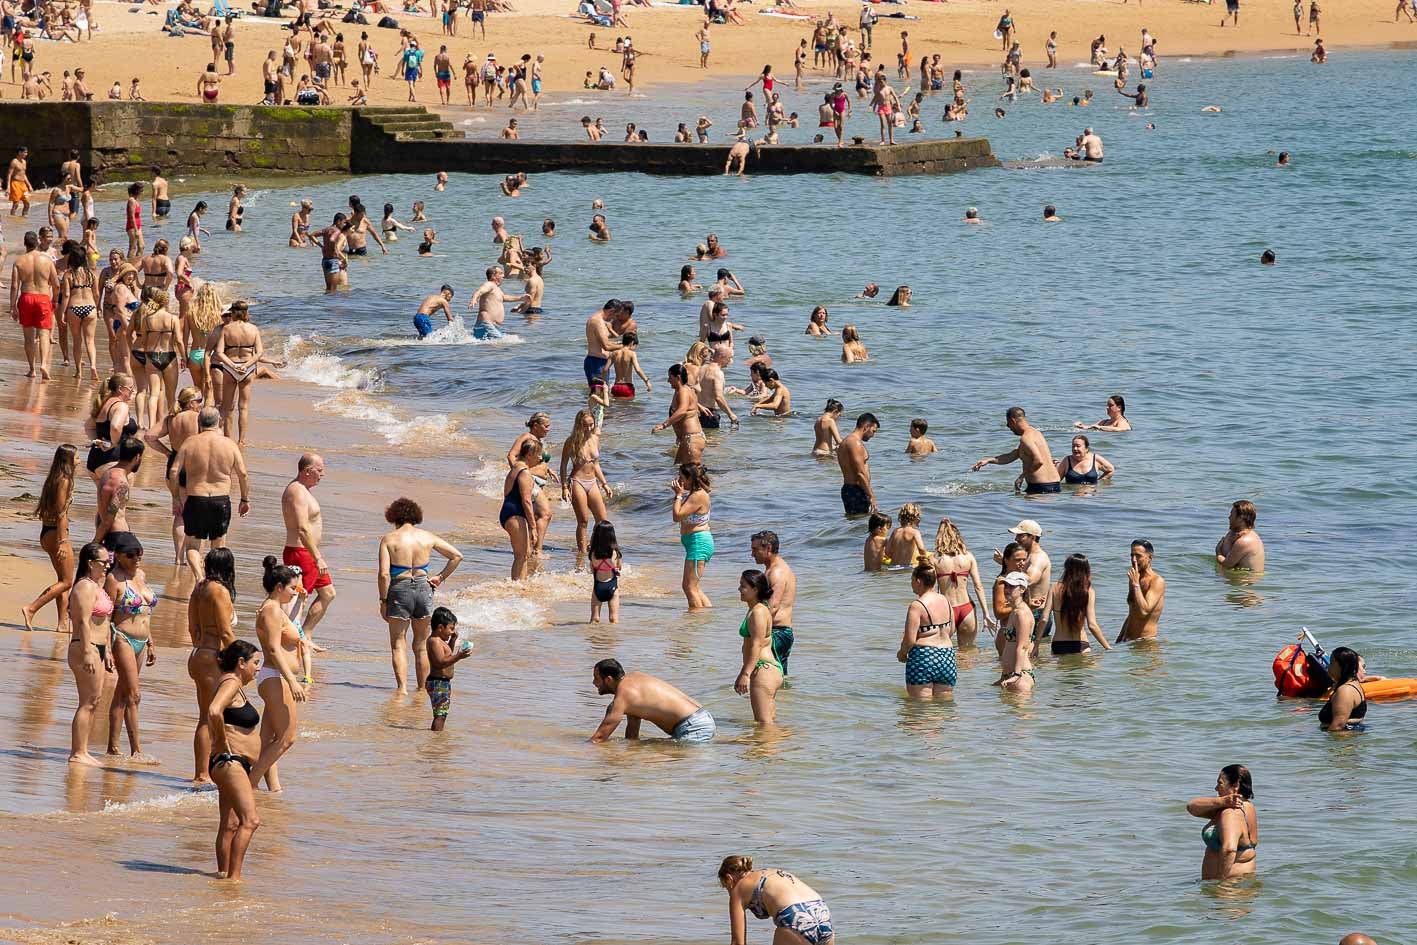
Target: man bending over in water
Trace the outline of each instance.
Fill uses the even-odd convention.
[[[454,318],[448,303],[454,298],[454,290],[450,285],[444,284],[438,293],[427,296],[420,305],[418,311],[412,321],[420,339],[425,338],[434,332],[431,316],[440,310],[445,317],[446,322],[450,323]]]
[[[645,673],[637,672],[627,673],[616,659],[604,659],[594,665],[593,681],[599,694],[613,696],[602,722],[589,740],[596,743],[608,741],[623,720],[627,720],[625,734],[627,739],[639,739],[641,720],[648,720],[678,741],[693,742],[710,741],[714,736],[716,727],[712,714],[669,683]]]
[[[977,471],[987,465],[1008,465],[1021,460],[1023,465],[1023,475],[1027,485],[1025,490],[1027,494],[1056,493],[1061,491],[1058,472],[1043,435],[1029,424],[1023,408],[1016,406],[1009,408],[1006,414],[1006,427],[1019,437],[1018,446],[1006,453],[981,459],[971,467],[971,471]]]

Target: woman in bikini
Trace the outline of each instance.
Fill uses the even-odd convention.
[[[85,466],[96,482],[105,469],[114,462],[119,442],[125,437],[136,435],[139,428],[137,420],[133,417],[131,407],[136,388],[133,378],[129,374],[115,373],[108,378],[101,393],[95,396],[95,401],[86,429],[92,439]]]
[[[428,651],[435,591],[456,569],[464,557],[455,547],[435,533],[419,527],[424,519],[421,507],[409,498],[398,498],[385,509],[384,518],[393,528],[380,539],[378,547],[378,583],[381,615],[388,625],[392,662],[397,692],[406,693],[407,660],[406,643],[411,628],[418,692],[425,689],[430,670]],[[429,566],[434,552],[444,558],[445,563],[440,573],[430,575]]]
[[[1202,880],[1222,880],[1255,872],[1258,837],[1257,812],[1255,807],[1251,773],[1245,766],[1233,764],[1222,768],[1217,777],[1215,796],[1197,797],[1188,802],[1186,810],[1190,815],[1208,820],[1201,834],[1205,847],[1201,875]]]
[[[832,398],[827,401],[822,413],[814,424],[815,441],[812,454],[820,458],[833,456],[842,439],[837,422],[845,409],[839,400]]]
[[[598,522],[606,520],[606,500],[613,494],[599,463],[599,451],[600,439],[593,414],[588,410],[581,410],[576,414],[571,435],[564,441],[560,466],[563,499],[571,501],[576,517],[577,571],[583,567],[588,545],[590,521]]]
[[[534,439],[538,448],[538,458],[533,460],[528,467],[536,487],[535,512],[537,541],[530,551],[533,557],[540,558],[543,552],[542,544],[553,515],[552,495],[545,489],[548,484],[559,481],[549,465],[551,455],[544,445],[552,427],[550,415],[541,411],[532,414],[526,423],[527,431],[519,436],[508,451],[507,458],[509,469],[516,464],[517,457],[528,439]]]
[[[869,355],[865,346],[861,340],[857,328],[853,325],[847,325],[843,327],[841,335],[842,341],[841,359],[843,364],[848,364],[869,361]]]
[[[264,664],[256,677],[257,687],[265,708],[261,731],[261,751],[250,772],[250,783],[255,786],[264,778],[270,792],[279,792],[281,788],[276,763],[295,742],[298,727],[297,704],[306,702],[307,694],[300,677],[304,663],[305,640],[303,630],[287,616],[292,603],[303,589],[300,571],[281,564],[275,556],[269,555],[264,558],[263,586],[267,595],[256,615],[256,628],[261,647]]]
[[[775,725],[775,695],[784,683],[784,670],[774,650],[771,630],[772,614],[768,604],[771,594],[771,587],[765,574],[761,570],[752,569],[742,572],[739,585],[740,600],[749,608],[739,631],[742,641],[742,666],[733,686],[738,695],[748,695],[756,724],[768,726]]]
[[[780,869],[754,869],[752,857],[732,854],[723,860],[718,871],[718,882],[730,895],[730,940],[735,943],[746,943],[746,914],[750,913],[760,919],[771,919],[776,928],[773,939],[774,945],[834,945],[835,939],[830,910],[817,892],[793,874]]]
[[[307,198],[300,202],[299,210],[291,216],[291,233],[287,244],[294,249],[311,246],[310,229],[310,219],[313,208],[313,202]]]
[[[157,603],[157,594],[148,586],[142,569],[143,547],[135,536],[127,534],[118,539],[104,590],[113,602],[111,645],[111,661],[117,673],[117,682],[109,712],[108,755],[119,755],[119,740],[125,724],[128,734],[131,763],[157,765],[158,761],[142,752],[139,731],[140,678],[141,669],[156,663],[156,648],[151,639],[150,626],[151,614]]]
[[[986,626],[992,629],[995,625],[984,603],[986,599],[977,561],[969,550],[959,530],[950,519],[944,517],[937,529],[933,561],[940,583],[940,590],[951,605],[957,646],[961,648],[974,646],[981,618]],[[971,584],[974,589],[976,603],[971,602],[969,591]]]
[[[139,261],[142,285],[146,287],[153,286],[166,290],[173,277],[173,265],[168,256],[170,245],[166,239],[158,239],[154,245],[152,252]]]
[[[188,313],[195,289],[192,260],[198,249],[196,242],[190,237],[183,237],[179,242],[179,253],[174,263],[174,279],[172,293],[179,305],[178,316],[185,319]]]
[[[825,306],[818,305],[812,310],[805,333],[815,337],[823,337],[835,334],[828,324],[829,313]]]
[[[1065,561],[1062,579],[1054,584],[1049,595],[1051,603],[1047,606],[1053,611],[1055,628],[1050,646],[1053,655],[1083,654],[1091,652],[1091,647],[1084,633],[1091,632],[1105,651],[1112,648],[1098,624],[1095,612],[1095,593],[1092,586],[1090,563],[1086,556],[1072,553]]]
[[[56,449],[33,516],[41,522],[40,545],[50,559],[56,578],[41,594],[22,610],[26,629],[33,630],[33,618],[51,601],[55,603],[57,611],[56,632],[72,633],[67,606],[67,595],[74,582],[74,559],[69,537],[69,510],[74,491],[74,481],[77,465],[77,447],[71,444],[63,444]]]
[[[211,699],[201,708],[211,735],[211,753],[205,761],[205,780],[216,782],[219,799],[219,824],[216,843],[217,872],[230,880],[241,879],[245,855],[255,831],[260,825],[250,772],[262,749],[261,735],[257,728],[261,721],[260,714],[247,696],[245,687],[259,677],[263,661],[262,653],[248,641],[234,640],[217,653],[215,663],[219,671]]]
[[[96,331],[99,318],[96,291],[97,277],[83,248],[75,247],[67,256],[68,265],[61,280],[61,293],[65,301],[63,315],[67,322],[70,337],[74,340],[74,378],[80,378],[84,361],[88,361],[92,381],[98,379],[96,364]]]
[[[233,553],[228,548],[213,548],[205,555],[203,580],[194,589],[188,603],[187,628],[192,647],[187,662],[187,671],[196,688],[198,714],[194,737],[194,784],[211,783],[210,760],[214,756],[212,728],[208,716],[208,709],[220,684],[222,673],[218,663],[219,653],[235,641],[235,566]],[[247,758],[254,759],[259,752],[259,745]]]
[[[1034,643],[1033,638],[1035,621],[1027,599],[1029,582],[1027,574],[1022,571],[1011,571],[1000,578],[1010,606],[1009,615],[998,635],[1000,642],[1001,677],[993,684],[1008,692],[1027,693],[1036,686],[1036,674],[1031,659]]]
[[[711,481],[703,465],[696,463],[681,464],[679,474],[671,485],[674,495],[671,509],[673,521],[679,525],[684,554],[682,586],[690,612],[709,608],[713,605],[702,589],[702,576],[715,551],[713,536],[710,528],[711,510]]]
[[[166,457],[166,469],[169,473],[177,451],[186,440],[197,432],[198,414],[205,402],[202,392],[195,386],[188,385],[180,390],[177,394],[175,411],[165,415],[161,422],[144,433],[144,440],[148,448],[157,451]],[[173,501],[172,524],[171,529],[176,563],[182,563],[181,549],[184,542],[182,511],[183,498],[178,484],[165,476],[164,480]],[[168,443],[161,442],[163,437],[167,437]]]
[[[208,104],[215,104],[218,98],[222,78],[216,73],[216,63],[207,63],[207,68],[205,72],[199,75],[196,88],[198,94],[202,101]]]
[[[221,297],[212,282],[204,282],[192,295],[183,318],[184,345],[187,351],[187,363],[194,385],[198,387],[207,401],[217,401],[217,394],[213,387],[220,381],[219,372],[211,371],[208,351],[209,343],[214,344],[223,308]]]
[[[134,349],[134,322],[141,305],[136,268],[124,262],[115,272],[113,281],[108,290],[112,295],[115,305],[115,317],[107,326],[110,330],[110,352],[115,370],[124,370],[133,377],[136,390],[135,395],[136,412],[139,417],[143,417],[146,398],[145,353]]]
[[[74,675],[78,692],[78,704],[71,726],[71,752],[68,763],[95,766],[101,763],[89,752],[89,742],[101,695],[114,669],[110,647],[109,618],[113,611],[113,601],[103,588],[110,563],[110,553],[99,543],[89,543],[80,550],[76,571],[78,577],[69,595],[68,613],[73,632],[67,651],[67,662]]]
[[[143,333],[140,345],[147,355],[146,362],[148,392],[147,413],[143,426],[150,429],[157,426],[159,417],[175,412],[177,387],[181,364],[179,360],[182,324],[178,317],[166,309],[169,298],[165,290],[149,285],[142,290],[141,322]]]
[[[902,640],[897,653],[897,660],[906,665],[906,690],[910,699],[935,700],[951,697],[957,680],[957,655],[955,649],[953,611],[948,599],[937,591],[937,573],[934,566],[923,560],[912,571],[911,587],[917,598],[908,605]]]
[[[525,580],[529,576],[532,548],[540,546],[541,538],[537,529],[535,505],[539,492],[529,471],[529,464],[536,462],[542,454],[541,448],[536,440],[529,438],[523,441],[510,470],[504,480],[503,492],[504,500],[499,513],[499,523],[508,535],[514,553],[510,576],[513,581]],[[588,417],[590,412],[583,410],[577,414],[577,428],[583,416]],[[563,452],[562,474],[565,474],[565,453]],[[577,569],[581,568],[581,557],[578,551]],[[578,541],[584,526],[578,526]],[[577,507],[578,521],[581,512]]]
[[[264,350],[261,334],[258,328],[250,323],[248,303],[238,300],[231,305],[229,322],[222,327],[215,352],[214,367],[226,375],[222,383],[221,410],[224,434],[233,437],[233,413],[239,422],[239,435],[234,437],[243,449],[249,428],[249,415],[251,391]],[[266,663],[268,670],[272,664],[268,656]]]

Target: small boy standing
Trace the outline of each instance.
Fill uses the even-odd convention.
[[[455,664],[472,654],[472,640],[458,641],[457,618],[448,608],[440,606],[433,610],[431,634],[427,642],[427,653],[430,665],[430,672],[426,684],[433,712],[432,731],[443,731],[450,707]]]

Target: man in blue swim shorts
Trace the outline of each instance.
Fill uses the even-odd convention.
[[[626,720],[625,738],[639,739],[641,720],[650,721],[679,742],[706,742],[713,739],[716,729],[715,721],[709,712],[671,684],[645,673],[637,672],[627,673],[616,659],[602,659],[593,667],[593,682],[600,694],[614,696],[602,722],[590,738],[591,742],[606,742],[613,735],[622,720]]]
[[[414,325],[420,339],[425,338],[435,330],[430,317],[440,310],[444,316],[446,322],[450,323],[454,317],[448,304],[454,298],[454,290],[450,285],[444,284],[438,293],[427,296],[422,302],[413,320]]]
[[[609,352],[620,349],[621,344],[611,339],[611,324],[623,306],[620,300],[612,298],[599,310],[590,316],[586,324],[586,334],[587,352],[583,362],[583,371],[588,384],[596,379],[605,380]]]
[[[986,457],[973,464],[970,471],[977,471],[987,465],[1008,465],[1021,460],[1027,494],[1047,494],[1060,492],[1060,476],[1043,435],[1029,424],[1023,407],[1013,406],[1006,413],[1006,427],[1019,438],[1018,445],[1012,451],[992,457]]]
[[[503,294],[501,287],[504,277],[504,272],[501,266],[493,266],[486,269],[486,281],[476,290],[468,306],[477,312],[477,318],[472,331],[473,337],[482,340],[496,340],[504,337],[502,327],[505,317],[505,302],[522,302],[528,297],[524,295],[508,297]]]

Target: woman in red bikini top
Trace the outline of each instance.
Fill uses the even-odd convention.
[[[950,519],[943,518],[937,531],[935,546],[934,563],[939,579],[938,589],[949,601],[953,610],[953,620],[956,627],[956,645],[961,648],[974,645],[981,616],[987,627],[993,628],[995,624],[983,602],[985,595],[976,559],[969,551],[960,532]],[[970,601],[969,588],[972,583],[978,605]]]

